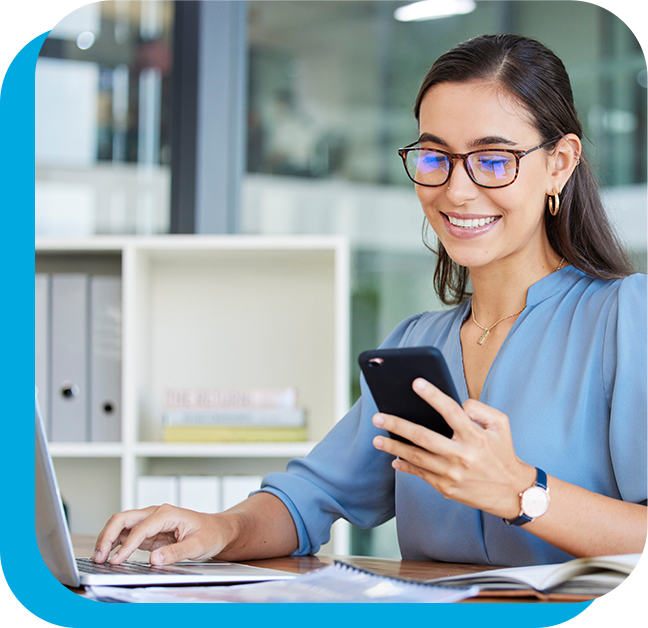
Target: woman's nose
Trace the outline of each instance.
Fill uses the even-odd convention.
[[[479,188],[470,177],[467,171],[465,162],[460,159],[455,159],[453,168],[449,178],[446,184],[446,194],[448,198],[453,204],[460,205],[467,201],[476,197],[479,193]]]

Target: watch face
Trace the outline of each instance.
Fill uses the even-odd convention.
[[[524,492],[521,499],[521,508],[524,514],[533,519],[542,515],[547,511],[549,503],[549,497],[547,492],[543,489],[537,486],[533,486]]]

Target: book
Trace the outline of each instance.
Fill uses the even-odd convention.
[[[171,425],[163,427],[163,440],[167,442],[302,442],[307,440],[307,431],[305,426],[299,427],[236,426],[223,425]]]
[[[622,582],[637,564],[641,554],[626,554],[575,559],[564,563],[489,570],[484,572],[426,580],[428,584],[463,587],[476,586],[481,592],[490,596],[501,594],[506,596],[531,594],[540,598],[567,599],[571,601],[591,599],[608,593]]]
[[[245,426],[284,427],[303,427],[305,423],[305,413],[303,409],[247,409],[238,408],[226,410],[181,410],[165,412],[163,416],[163,425],[167,426],[194,425],[208,426],[215,425]]]
[[[246,409],[293,409],[297,407],[297,392],[295,388],[290,387],[278,389],[251,389],[247,390],[225,389],[167,389],[165,397],[166,408],[170,410],[225,409],[233,409],[237,408]]]

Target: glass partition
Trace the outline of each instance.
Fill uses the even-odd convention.
[[[249,43],[248,174],[244,182],[241,224],[245,233],[345,233],[353,248],[351,385],[354,399],[359,395],[357,356],[364,349],[375,348],[399,320],[413,313],[442,308],[431,287],[435,256],[421,243],[423,217],[414,190],[395,151],[418,137],[412,108],[421,80],[434,59],[457,43],[483,33],[514,32],[540,39],[563,60],[571,77],[577,106],[586,132],[585,149],[603,187],[606,207],[632,251],[640,269],[646,270],[646,63],[638,43],[626,25],[601,7],[578,1],[478,1],[471,13],[426,21],[402,22],[395,19],[394,10],[408,3],[388,1],[338,2],[253,0],[249,2]],[[353,553],[398,556],[393,522],[371,532],[353,530]]]
[[[170,92],[172,79],[174,3],[169,1],[123,1],[90,3],[68,15],[50,32],[42,47],[36,69],[36,236],[81,237],[97,234],[126,233],[151,234],[168,232],[170,208]]]

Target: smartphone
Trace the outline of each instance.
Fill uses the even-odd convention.
[[[421,377],[433,384],[456,401],[460,403],[452,378],[442,353],[433,346],[365,351],[359,357],[358,361],[377,406],[380,412],[397,416],[423,426],[449,438],[453,437],[453,430],[439,413],[413,391],[412,384],[416,378]],[[390,438],[411,444],[408,440],[390,432]]]

